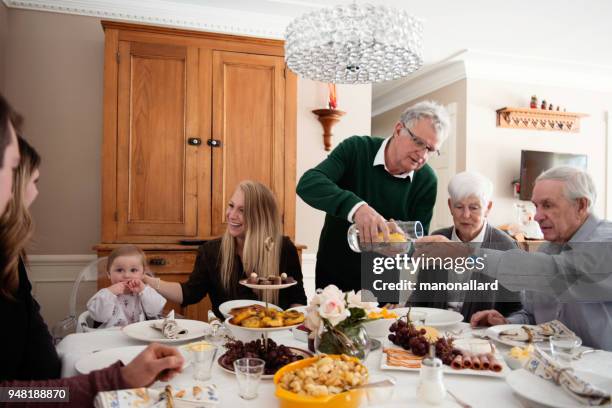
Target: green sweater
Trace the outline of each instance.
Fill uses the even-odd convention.
[[[314,168],[307,171],[300,179],[297,188],[297,193],[305,202],[313,207],[326,212],[326,216],[319,242],[316,269],[316,288],[322,288],[330,284],[334,284],[344,291],[361,289],[360,262],[360,254],[354,252],[349,248],[346,235],[350,224],[347,219],[348,214],[355,204],[363,200],[385,218],[406,221],[421,221],[427,234],[432,215],[437,193],[437,179],[431,167],[427,164],[413,174],[412,179],[394,177],[385,170],[383,165],[373,166],[374,159],[384,139],[367,136],[353,136],[346,139],[333,150],[327,158]]]

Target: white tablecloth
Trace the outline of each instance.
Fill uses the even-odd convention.
[[[524,406],[503,379],[476,377],[478,376],[445,374],[445,384],[448,389],[473,407],[492,407],[499,408]],[[71,334],[61,341],[57,347],[63,364],[62,369],[62,377],[77,375],[75,364],[81,357],[98,350],[124,346],[145,345],[146,343],[131,339],[120,331],[112,330],[89,333]],[[215,364],[213,368],[213,376],[210,381],[218,386],[222,407],[236,406],[273,408],[278,405],[274,392],[275,388],[271,380],[262,381],[259,390],[259,395],[256,399],[249,401],[242,400],[238,395],[238,387],[235,377]],[[432,407],[421,403],[416,399],[415,392],[418,381],[418,372],[390,371],[379,369],[382,350],[376,350],[368,356],[365,362],[372,376],[379,373],[393,376],[397,381],[392,400],[383,407]],[[611,358],[601,359],[600,353],[593,353],[586,356],[575,364],[577,368],[587,368],[603,372],[612,372],[612,362]],[[272,333],[271,337],[280,344],[302,348],[307,348],[305,344],[294,339],[290,331]],[[171,382],[193,383],[191,367],[189,366]],[[448,395],[447,399],[441,407],[459,407]],[[454,330],[466,328],[467,324],[459,324]],[[162,383],[155,383],[153,387],[165,385]],[[499,349],[508,350],[503,345]]]

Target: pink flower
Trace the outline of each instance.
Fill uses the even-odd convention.
[[[350,316],[350,312],[346,307],[345,303],[343,299],[329,298],[330,299],[325,299],[319,308],[319,313],[320,317],[326,319],[334,326],[341,322]]]

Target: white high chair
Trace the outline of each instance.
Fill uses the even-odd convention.
[[[52,332],[55,342],[59,342],[62,338],[69,334],[74,333],[88,332],[96,330],[93,326],[93,321],[84,306],[80,306],[81,310],[77,310],[77,300],[90,296],[83,293],[82,283],[85,277],[89,277],[89,281],[93,280],[97,281],[99,277],[106,277],[106,265],[107,257],[102,257],[91,262],[81,270],[74,283],[69,300],[69,315],[54,326]]]

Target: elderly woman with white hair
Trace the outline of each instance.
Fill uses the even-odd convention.
[[[449,198],[448,204],[453,220],[453,226],[435,231],[431,235],[440,235],[456,242],[470,243],[471,246],[476,246],[504,251],[517,248],[516,242],[504,232],[490,225],[487,221],[487,217],[492,207],[491,199],[493,188],[491,181],[479,173],[466,171],[456,174],[450,181],[448,187]],[[500,286],[497,291],[482,292],[466,294],[460,291],[416,291],[412,293],[408,303],[414,306],[442,308],[454,310],[461,313],[466,321],[470,321],[471,316],[478,311],[490,309],[495,309],[505,316],[521,309],[520,293],[511,292]],[[440,270],[435,271],[427,270],[421,270],[418,277],[418,282],[446,282],[474,280],[478,282],[490,282],[491,278],[477,272]]]

